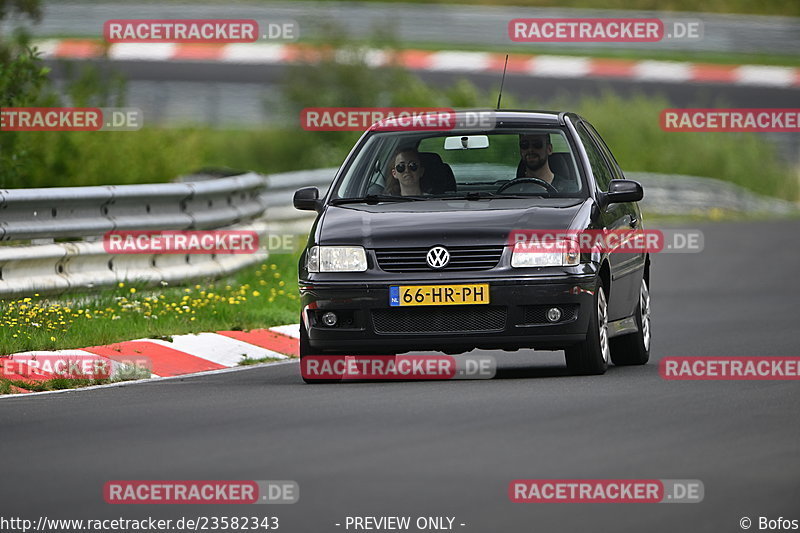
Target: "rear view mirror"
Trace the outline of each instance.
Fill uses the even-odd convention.
[[[445,150],[485,149],[489,147],[489,140],[487,135],[474,135],[473,136],[449,137],[445,138],[444,147]]]

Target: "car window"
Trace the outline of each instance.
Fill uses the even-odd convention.
[[[584,121],[583,123],[592,135],[601,151],[602,151],[610,165],[613,174],[615,179],[624,179],[624,175],[612,152],[595,128],[588,122]]]
[[[577,127],[578,134],[586,150],[592,170],[598,189],[607,193],[609,181],[613,178],[613,174],[605,158],[595,143],[591,135],[582,122]]]
[[[374,194],[401,194],[393,182],[397,180],[392,173],[398,149],[415,149],[423,169],[420,180],[423,199],[472,193],[517,194],[536,196],[582,197],[586,194],[573,151],[564,131],[557,129],[533,128],[522,128],[488,132],[403,132],[374,132],[359,150],[336,189],[333,198],[357,198]],[[518,184],[508,193],[504,193],[501,186],[525,176],[526,168],[521,156],[520,135],[533,135],[548,139],[553,153],[542,152],[546,163],[554,175],[553,181],[554,191],[533,183]],[[459,140],[473,135],[477,147],[445,149],[446,142],[458,144]]]

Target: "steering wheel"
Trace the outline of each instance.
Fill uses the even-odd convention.
[[[549,183],[541,179],[537,178],[519,178],[506,183],[499,187],[495,194],[500,194],[504,191],[512,186],[517,185],[521,183],[532,183],[543,187],[550,193],[554,193],[558,194],[560,192],[556,188]]]

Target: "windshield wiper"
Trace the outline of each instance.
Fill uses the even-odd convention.
[[[403,196],[381,195],[368,195],[358,198],[339,198],[335,199],[330,202],[333,205],[338,205],[352,203],[364,203],[373,204],[381,202],[404,202],[425,200],[424,198],[417,196]]]
[[[472,191],[465,194],[451,196],[441,197],[443,199],[462,199],[471,200],[492,199],[496,199],[500,198],[505,199],[525,199],[534,196],[542,196],[536,194],[516,195],[496,194],[492,192],[484,191]]]

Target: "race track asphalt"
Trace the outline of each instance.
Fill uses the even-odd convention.
[[[495,352],[500,366],[496,379],[484,381],[369,383],[304,386],[296,362],[221,374],[77,392],[0,400],[0,516],[84,518],[278,515],[282,532],[344,531],[345,516],[455,516],[455,530],[467,532],[740,532],[739,519],[748,515],[757,524],[758,516],[800,519],[800,384],[796,381],[665,381],[658,375],[658,360],[665,356],[800,356],[798,267],[800,220],[694,224],[705,233],[705,250],[698,254],[658,254],[651,263],[654,335],[652,362],[644,367],[610,368],[606,376],[572,377],[567,375],[561,352]],[[300,501],[292,506],[108,505],[101,492],[105,481],[131,479],[296,480],[300,487]],[[705,501],[691,504],[514,504],[507,495],[509,481],[521,478],[552,479],[699,479],[705,486]]]

